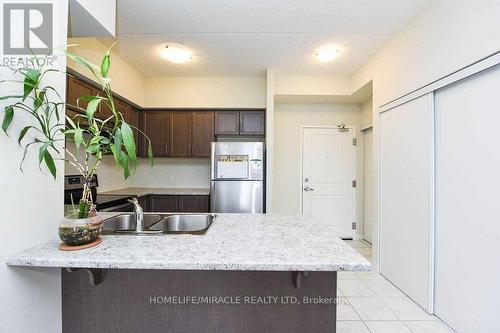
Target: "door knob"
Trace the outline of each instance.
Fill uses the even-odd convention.
[[[309,191],[314,191],[314,189],[309,187],[310,186],[305,186],[304,189],[304,191],[308,192]]]

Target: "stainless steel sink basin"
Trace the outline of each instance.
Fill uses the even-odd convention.
[[[136,221],[135,214],[122,214],[109,219],[108,219],[103,222],[103,234],[129,233],[135,233],[136,227]],[[165,218],[158,214],[144,214],[144,225],[145,229],[156,223],[160,222],[160,221]]]
[[[196,234],[205,234],[215,219],[215,215],[211,214],[178,214],[166,216],[162,221],[155,224],[148,228],[148,230],[158,230],[168,234],[177,234],[181,233]]]
[[[201,235],[206,233],[213,222],[216,216],[212,214],[144,214],[144,231],[139,233],[135,233],[136,227],[136,218],[134,213],[129,214],[122,214],[103,221],[103,234],[108,235],[147,235],[170,234],[192,234]]]

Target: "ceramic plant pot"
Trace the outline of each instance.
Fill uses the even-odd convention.
[[[59,226],[59,237],[64,243],[70,246],[76,246],[88,244],[96,240],[102,234],[103,220],[97,213],[95,216],[83,219],[73,218],[71,216],[65,217]]]

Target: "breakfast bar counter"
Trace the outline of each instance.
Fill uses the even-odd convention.
[[[62,270],[62,288],[63,332],[102,332],[106,331],[127,332],[273,332],[336,332],[337,271],[359,271],[370,270],[372,264],[335,235],[335,229],[324,225],[312,218],[292,215],[260,215],[218,214],[205,235],[165,234],[152,236],[124,235],[104,235],[102,243],[86,250],[66,252],[58,251],[59,240],[54,240],[13,255],[7,259],[8,266],[51,267]],[[102,218],[112,218],[121,213],[104,213]]]

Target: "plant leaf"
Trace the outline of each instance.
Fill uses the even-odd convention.
[[[109,49],[105,56],[104,57],[101,66],[101,73],[102,77],[106,78],[107,77],[110,66],[110,58]]]
[[[89,145],[86,150],[89,153],[93,154],[97,153],[100,149],[100,144],[91,144],[93,145]]]
[[[38,80],[41,74],[40,70],[38,69],[30,68],[25,71],[27,72],[22,72],[25,77],[24,82],[24,88],[23,101],[28,97],[31,92],[35,89],[38,84]]]
[[[97,99],[90,100],[88,103],[86,111],[87,119],[88,117],[89,122],[92,121],[92,120],[101,100],[100,98],[95,98]]]
[[[152,148],[151,139],[150,141],[148,137],[148,145],[147,152],[148,158],[150,161],[151,168],[153,166],[154,162],[153,152]]]
[[[0,100],[5,100],[11,98],[21,98],[24,96],[18,95],[10,95],[8,96],[2,96],[1,95]]]
[[[43,104],[45,93],[46,92],[42,90],[37,93],[37,94],[34,101],[34,109],[36,110]],[[46,107],[49,108],[49,106]]]
[[[66,119],[70,125],[72,129],[73,128],[76,128],[76,126],[72,119],[67,115],[66,114]]]
[[[96,71],[100,71],[100,67],[80,57],[69,52],[65,51],[68,57],[77,63],[84,66],[85,67],[91,71],[95,78],[99,80],[99,78],[97,75]]]
[[[45,143],[40,147],[39,152],[39,164],[41,164],[45,157],[45,153],[47,152],[47,148],[49,145],[49,143]]]
[[[121,128],[121,132],[125,148],[129,157],[132,162],[137,162],[136,149],[133,132],[131,128],[126,122],[122,122]]]
[[[36,127],[33,126],[27,126],[22,129],[18,138],[18,143],[21,147],[21,142],[29,130],[29,129],[34,128]]]
[[[54,178],[55,180],[56,178],[56,167],[53,158],[50,153],[46,150],[44,156],[44,160],[47,167]]]
[[[130,177],[129,163],[129,159],[128,155],[124,152],[120,150],[119,152],[120,156],[120,165],[122,166],[124,173],[124,178],[127,179]]]
[[[7,134],[7,130],[9,127],[13,119],[14,113],[14,109],[12,105],[10,106],[5,107],[5,112],[4,119],[2,124],[2,128],[5,133],[6,134]]]
[[[77,149],[79,149],[83,139],[83,129],[79,128],[76,128],[75,130],[74,137],[74,141]]]

